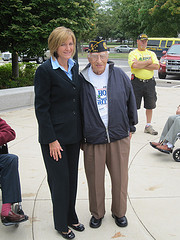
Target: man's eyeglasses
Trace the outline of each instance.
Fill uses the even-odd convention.
[[[97,54],[91,54],[90,56],[92,60],[92,61],[96,61],[100,58],[101,61],[107,60],[108,56],[107,54],[99,54],[101,55]]]

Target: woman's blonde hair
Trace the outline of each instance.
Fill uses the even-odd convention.
[[[50,53],[53,58],[56,57],[56,58],[58,57],[57,52],[58,47],[61,46],[62,43],[67,41],[71,36],[74,44],[74,50],[72,55],[73,57],[76,51],[76,39],[74,34],[72,30],[68,28],[61,26],[63,27],[58,27],[53,30],[49,36],[48,41],[48,47],[50,51]]]

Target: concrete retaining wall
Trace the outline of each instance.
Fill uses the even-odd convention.
[[[23,107],[28,106],[32,106],[34,103],[34,87],[32,86],[28,86],[30,87],[23,87],[6,89],[0,90],[0,111],[3,111],[15,108]]]

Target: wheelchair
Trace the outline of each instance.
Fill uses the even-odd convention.
[[[173,158],[176,162],[180,162],[180,148],[176,148],[178,149],[174,150],[172,154],[173,154]],[[178,139],[180,139],[180,133],[178,133],[177,136]]]

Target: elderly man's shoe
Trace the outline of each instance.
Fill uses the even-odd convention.
[[[98,219],[96,219],[93,215],[90,220],[90,224],[89,224],[91,228],[99,228],[100,227],[102,222],[102,218]]]
[[[128,224],[127,218],[125,216],[118,218],[117,216],[113,215],[112,216],[115,220],[116,225],[120,227],[126,227]]]
[[[28,216],[26,215],[17,214],[12,211],[10,211],[8,215],[9,216],[2,216],[1,214],[1,219],[2,223],[6,226],[8,226],[20,223],[28,220]]]
[[[164,153],[170,154],[171,152],[172,154],[172,148],[170,148],[166,145],[159,145],[161,146],[157,146],[156,149]]]
[[[71,231],[69,231],[71,229],[68,229],[68,232],[66,233],[60,232],[59,230],[60,235],[64,238],[67,239],[71,239],[75,238],[75,234]]]

